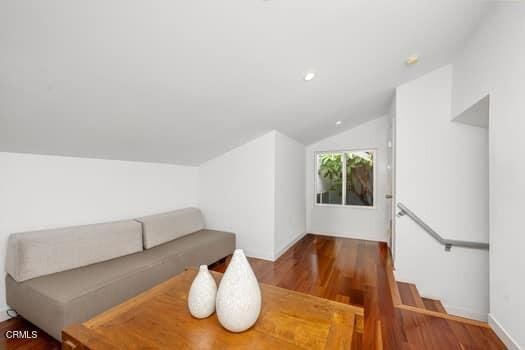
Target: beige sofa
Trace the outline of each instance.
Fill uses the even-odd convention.
[[[171,212],[125,221],[13,234],[9,237],[6,264],[6,289],[7,303],[22,316],[57,339],[61,339],[61,330],[67,325],[84,321],[183,271],[186,267],[212,263],[232,253],[235,248],[235,234],[205,229],[200,209],[188,208]]]

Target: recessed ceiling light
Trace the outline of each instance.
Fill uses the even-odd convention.
[[[419,62],[419,56],[416,54],[408,56],[405,62],[408,65],[413,65]]]
[[[305,75],[304,80],[306,81],[310,81],[315,77],[315,73],[313,72],[309,72]]]
[[[335,124],[339,126],[340,125],[342,124],[342,121],[336,121],[336,123]]]

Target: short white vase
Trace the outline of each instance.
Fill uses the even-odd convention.
[[[256,321],[259,316],[261,309],[261,293],[259,285],[255,275],[249,263],[244,254],[242,249],[236,249],[228,267],[223,276],[217,292],[216,306],[217,316],[219,321],[223,327],[232,332],[241,332],[250,328]]]
[[[215,310],[215,305],[217,290],[217,286],[215,281],[208,269],[206,265],[201,265],[198,272],[191,285],[188,297],[188,307],[191,314],[197,318],[208,318]]]

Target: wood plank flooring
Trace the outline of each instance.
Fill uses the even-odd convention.
[[[43,331],[22,318],[18,317],[0,323],[0,349],[2,350],[7,349],[30,350],[57,350],[61,349],[61,344]],[[9,339],[5,336],[7,331],[15,331],[13,330],[22,331],[27,331],[30,335],[32,331],[36,331],[38,337],[35,339]]]
[[[355,335],[352,345],[352,349],[399,349],[404,350],[437,349],[505,349],[504,345],[490,329],[436,317],[394,307],[388,279],[388,249],[385,244],[368,241],[339,238],[308,234],[274,262],[249,258],[258,279],[262,282],[346,303],[363,306],[365,310],[365,319],[361,320],[364,331]],[[20,318],[1,322],[0,349],[59,349],[61,345],[40,331],[38,340],[20,341],[5,339],[5,330],[22,329],[32,330],[36,328]],[[222,273],[230,260],[229,258],[210,267]],[[414,291],[408,288],[409,295],[414,295]]]
[[[364,307],[365,311],[364,330],[361,349],[399,349],[403,350],[440,349],[506,349],[491,329],[485,328],[394,307],[388,280],[389,252],[385,243],[331,237],[309,234],[298,242],[274,263],[257,259],[250,259],[256,275],[262,282]],[[404,284],[401,295],[416,305],[425,307],[414,285]],[[225,271],[227,260],[212,267],[218,271]]]

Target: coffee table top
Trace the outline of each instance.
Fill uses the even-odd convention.
[[[222,328],[215,314],[206,319],[197,319],[192,317],[187,308],[187,299],[189,288],[198,270],[191,268],[178,275],[127,301],[81,324],[68,327],[62,333],[63,349],[137,349],[141,348],[196,349],[247,349],[350,349],[356,318],[364,316],[362,308],[341,303],[261,283],[262,309],[259,319],[251,329],[241,333],[232,333]],[[219,281],[223,274],[212,272],[215,279]]]

